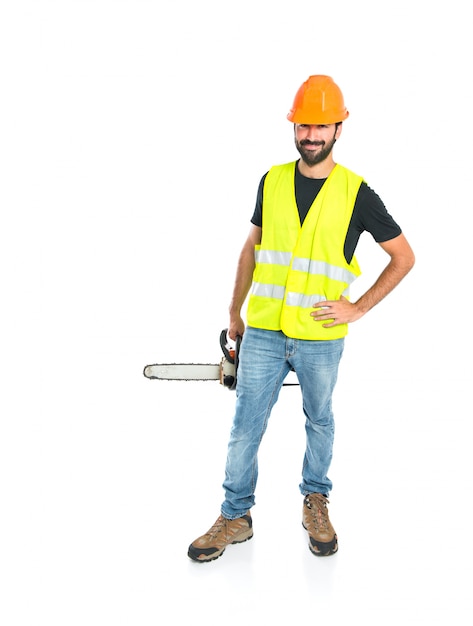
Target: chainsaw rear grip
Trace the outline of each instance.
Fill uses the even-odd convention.
[[[226,375],[223,377],[222,384],[232,390],[236,390],[237,378],[237,372],[239,360],[239,354],[242,336],[237,335],[234,349],[230,348],[228,344],[228,329],[222,329],[220,336],[220,345],[224,355],[224,357],[229,363],[234,364],[234,376]]]

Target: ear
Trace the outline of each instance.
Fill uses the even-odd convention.
[[[343,123],[341,122],[340,122],[337,127],[335,135],[335,139],[338,140],[342,132]]]

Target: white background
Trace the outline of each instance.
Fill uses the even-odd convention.
[[[471,319],[469,297],[471,286],[471,20],[466,2],[360,0],[271,2],[100,0],[5,0],[0,8],[1,303],[0,574],[2,625],[74,625],[229,624],[297,620],[342,624],[351,618],[368,625],[471,624]],[[311,556],[301,524],[300,469],[304,447],[299,388],[284,388],[261,449],[254,539],[225,553],[218,561],[200,566],[186,558],[187,545],[211,525],[219,513],[225,454],[235,395],[216,383],[163,383],[143,378],[143,366],[155,362],[218,362],[218,335],[225,326],[238,254],[248,229],[260,177],[271,165],[297,159],[287,112],[300,83],[316,72],[331,75],[342,88],[350,114],[335,150],[336,160],[365,177],[400,224],[418,256],[414,270],[392,295],[350,329],[334,402],[337,426],[330,511],[341,542],[339,554],[324,561]],[[364,272],[353,291],[363,293],[387,260],[366,234],[357,251]]]

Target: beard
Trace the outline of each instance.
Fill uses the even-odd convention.
[[[304,163],[310,167],[322,162],[328,157],[331,152],[336,141],[335,137],[328,143],[321,141],[317,141],[303,140],[299,142],[295,139],[295,144],[298,151],[299,152]],[[320,150],[316,152],[312,150],[306,150],[305,145],[321,146]]]

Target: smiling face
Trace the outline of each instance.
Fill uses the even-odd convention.
[[[295,145],[300,154],[303,161],[308,167],[312,167],[324,161],[330,154],[336,141],[339,137],[341,133],[341,124],[320,125],[310,124],[295,124],[294,129]]]

